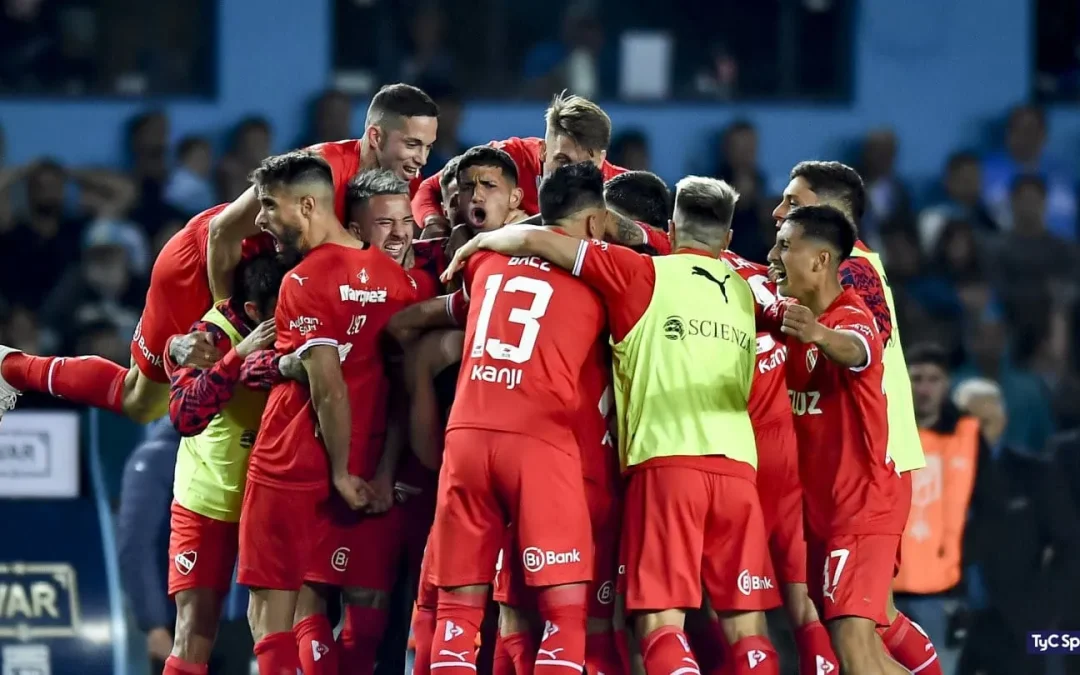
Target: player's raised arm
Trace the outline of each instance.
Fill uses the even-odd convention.
[[[835,329],[824,326],[818,322],[811,310],[803,305],[792,304],[786,308],[783,317],[781,331],[786,334],[794,336],[803,342],[815,344],[827,358],[847,368],[860,369],[864,368],[870,363],[870,349],[868,345],[868,338],[854,327],[840,327]]]
[[[260,207],[253,185],[215,216],[211,219],[207,247],[207,266],[211,291],[215,302],[228,298],[232,293],[233,272],[241,260],[243,239],[259,234],[259,229],[255,222]]]

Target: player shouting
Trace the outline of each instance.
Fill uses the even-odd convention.
[[[234,202],[216,206],[192,218],[166,245],[154,263],[144,311],[132,340],[130,366],[126,368],[98,356],[72,358],[31,356],[0,345],[0,415],[14,407],[21,391],[38,391],[127,416],[143,424],[167,412],[169,382],[162,363],[169,339],[186,331],[214,302],[231,296],[232,272],[241,259],[265,249],[266,243],[254,223],[259,204],[252,188]],[[410,85],[396,84],[381,87],[369,106],[364,138],[316,146],[314,150],[324,157],[332,169],[338,218],[344,220],[345,183],[362,168],[385,167],[416,186],[436,135],[438,108],[424,92]],[[221,356],[201,333],[182,337],[188,365],[208,366]]]
[[[904,481],[904,490],[911,492],[911,472],[926,466],[915,416],[909,378],[895,315],[895,305],[884,268],[879,257],[856,238],[851,256],[840,265],[841,286],[855,290],[872,314],[884,345],[884,377],[888,408],[889,434],[888,451]],[[844,213],[857,229],[865,208],[866,194],[862,179],[854,169],[838,162],[806,161],[795,166],[781,202],[773,212],[778,227],[793,207],[813,205],[830,205]],[[904,666],[923,675],[942,675],[934,647],[923,630],[896,609],[890,592],[887,610],[889,625],[878,630],[891,655]]]
[[[713,607],[724,614],[722,625],[731,648],[733,673],[778,673],[778,658],[767,636],[763,610],[779,604],[772,582],[763,520],[755,484],[756,450],[747,408],[755,351],[754,299],[748,284],[717,257],[728,243],[736,193],[722,181],[693,177],[678,183],[672,229],[676,255],[653,258],[601,242],[577,242],[534,228],[513,227],[479,235],[456,255],[448,273],[476,250],[492,250],[515,256],[539,256],[583,279],[601,295],[608,312],[614,362],[620,453],[627,472],[622,549],[627,572],[626,608],[634,617],[648,673],[699,672],[683,632],[684,610],[701,606],[703,583]]]
[[[804,491],[808,579],[822,580],[808,589],[827,625],[842,672],[855,675],[909,672],[886,655],[874,628],[888,623],[885,611],[911,497],[886,450],[889,434],[883,379],[883,346],[872,316],[854,290],[841,288],[837,270],[855,243],[854,229],[843,213],[826,205],[794,208],[784,220],[769,256],[770,271],[783,295],[797,302],[774,304],[765,314],[779,319],[788,348],[787,380],[800,452],[800,476]]]
[[[347,233],[334,213],[334,179],[328,163],[311,152],[296,152],[266,159],[253,176],[261,207],[257,221],[284,247],[305,255],[283,282],[275,314],[278,352],[299,354],[306,373],[308,386],[290,380],[272,388],[251,458],[240,523],[239,582],[252,588],[249,614],[259,668],[263,675],[293,674],[301,665],[297,647],[312,659],[304,663],[306,671],[314,672],[314,660],[334,660],[333,635],[325,616],[310,616],[293,627],[298,591],[314,565],[313,554],[331,529],[323,506],[330,496],[328,475],[341,498],[354,511],[382,498],[366,480],[377,462],[368,449],[378,388],[372,374],[383,377],[377,339],[389,314],[413,300],[414,288],[402,268],[382,253],[359,242]],[[340,567],[348,566],[347,550],[334,560]],[[352,457],[351,448],[359,449],[361,468]]]
[[[165,663],[164,675],[206,674],[224,598],[229,591],[237,556],[239,519],[250,449],[255,440],[267,396],[239,385],[242,364],[248,355],[271,344],[274,339],[273,315],[285,267],[271,254],[263,254],[238,266],[234,297],[210,310],[191,330],[206,333],[225,356],[210,368],[175,367],[166,359],[171,376],[170,416],[176,429],[184,436],[177,455],[170,526],[168,591],[178,607],[173,651]]]

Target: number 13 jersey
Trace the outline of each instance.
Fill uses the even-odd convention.
[[[458,322],[466,325],[462,365],[447,431],[462,427],[524,434],[577,454],[579,450],[574,431],[586,410],[595,417],[596,401],[584,402],[580,389],[583,379],[603,378],[604,374],[590,372],[603,367],[605,360],[596,354],[606,346],[606,314],[597,295],[580,280],[537,257],[511,257],[483,251],[469,258],[465,267],[463,290],[448,296],[448,311]]]

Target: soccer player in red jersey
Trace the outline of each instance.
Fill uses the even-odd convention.
[[[295,673],[305,653],[305,672],[316,672],[314,661],[335,659],[332,631],[325,617],[310,616],[293,626],[298,592],[315,564],[314,553],[330,533],[329,503],[340,498],[354,512],[384,500],[369,481],[380,459],[370,446],[377,400],[371,400],[384,376],[377,338],[390,314],[413,300],[415,291],[403,269],[380,251],[367,247],[351,237],[334,214],[334,176],[325,160],[310,152],[295,152],[265,160],[253,176],[261,207],[257,221],[282,246],[305,255],[283,282],[275,315],[278,352],[299,353],[309,385],[288,381],[272,388],[258,438],[252,451],[240,525],[239,581],[251,588],[250,620],[261,674]],[[348,551],[333,560],[341,567],[348,566]],[[331,482],[338,496],[330,495]]]
[[[280,284],[286,270],[271,252],[241,263],[237,270],[236,293],[192,326],[192,332],[205,332],[225,356],[210,368],[176,367],[166,357],[166,368],[171,377],[170,416],[178,432],[184,437],[177,456],[170,524],[168,593],[176,603],[177,613],[172,652],[165,664],[164,675],[205,674],[217,632],[222,603],[230,588],[237,555],[239,522],[248,456],[265,403],[265,395],[247,392],[240,383],[242,365],[247,355],[270,346],[275,339],[273,316]]]
[[[516,164],[522,196],[520,208],[529,216],[539,214],[538,191],[542,178],[561,166],[584,161],[592,162],[601,169],[605,181],[626,170],[607,162],[606,156],[611,136],[611,121],[607,114],[595,103],[577,95],[568,95],[564,92],[555,96],[545,115],[546,131],[544,138],[512,138],[502,141],[493,141],[491,145],[507,152]],[[440,207],[440,174],[435,174],[422,182],[413,199],[413,210],[418,222],[425,230],[433,226],[445,237],[449,232],[449,224]]]
[[[537,608],[544,623],[535,665],[580,674],[585,657],[586,625],[586,584],[592,576],[592,546],[578,440],[573,430],[580,411],[579,384],[603,347],[604,313],[596,296],[569,275],[536,258],[510,258],[486,252],[469,261],[460,298],[474,297],[469,303],[462,373],[449,421],[436,517],[431,537],[434,549],[430,575],[440,589],[431,669],[474,664],[473,644],[483,614],[486,594],[508,526],[513,523],[514,555],[521,557],[527,585],[537,589]],[[541,185],[540,200],[544,221],[579,237],[600,234],[605,211],[600,170],[588,163],[558,169]],[[503,168],[504,174],[515,175],[513,163]],[[464,158],[458,172],[460,182],[465,166]]]
[[[842,671],[853,675],[909,672],[886,654],[875,629],[888,623],[885,610],[892,579],[897,568],[900,542],[910,506],[910,497],[887,451],[888,423],[883,377],[883,344],[870,312],[852,289],[842,289],[837,272],[841,262],[849,256],[855,240],[854,227],[840,210],[825,206],[794,208],[783,222],[769,256],[770,271],[782,293],[794,301],[772,305],[762,315],[779,320],[788,348],[787,381],[800,452],[799,465],[804,494],[808,578],[823,580],[809,590],[827,625]]]
[[[773,211],[778,228],[791,209],[798,206],[829,205],[843,212],[857,229],[867,201],[864,183],[856,170],[839,162],[806,161],[794,166],[781,202]],[[899,351],[898,339],[887,293],[887,280],[871,260],[877,257],[857,238],[854,245],[855,253],[841,264],[839,271],[842,287],[854,289],[871,313],[886,347],[886,358],[890,350]],[[896,608],[890,592],[886,609],[889,625],[878,629],[889,652],[901,664],[924,675],[942,675],[933,644],[922,629]],[[911,488],[911,470],[920,466],[921,448],[918,441],[913,408],[904,413],[902,402],[905,396],[910,402],[910,392],[901,391],[893,395],[888,389],[894,385],[887,383],[886,395],[890,397],[890,420],[894,413],[894,405],[901,404],[896,423],[905,425],[906,429],[893,429],[890,437],[904,455],[896,459],[907,493]],[[887,381],[903,387],[908,386],[908,376],[901,364],[897,375],[891,376],[886,372]]]

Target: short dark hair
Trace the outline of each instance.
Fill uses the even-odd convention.
[[[252,173],[250,179],[257,187],[266,188],[277,185],[292,185],[308,182],[320,182],[333,189],[334,183],[331,167],[319,154],[305,150],[298,150],[265,158]]]
[[[580,162],[559,167],[542,182],[539,189],[539,207],[543,224],[553,224],[587,208],[603,208],[605,204],[603,178],[600,169],[591,162]]]
[[[367,112],[365,125],[369,126],[392,127],[400,125],[402,119],[414,117],[438,117],[439,111],[437,104],[422,90],[414,86],[402,83],[382,86],[372,99]]]
[[[182,161],[185,158],[193,151],[200,147],[211,148],[211,143],[207,138],[200,136],[190,135],[182,138],[178,144],[177,155]]]
[[[718,179],[693,176],[687,176],[676,183],[675,202],[675,212],[676,224],[688,234],[690,229],[701,235],[706,235],[708,230],[724,232],[730,229],[735,208],[739,195],[727,182]],[[695,235],[695,239],[704,240]]]
[[[948,158],[946,164],[946,172],[950,172],[966,164],[980,164],[980,159],[977,153],[967,150],[963,150],[951,154]]]
[[[611,119],[596,103],[579,96],[569,95],[564,91],[554,96],[545,114],[546,128],[548,132],[569,137],[577,145],[589,152],[597,152],[607,150],[611,140]]]
[[[1028,187],[1034,187],[1041,193],[1044,198],[1047,194],[1047,188],[1045,180],[1037,174],[1022,174],[1014,178],[1010,186],[1010,195],[1014,196],[1022,189]]]
[[[252,302],[263,316],[267,314],[272,301],[277,298],[281,283],[289,268],[271,251],[242,261],[234,271],[233,282],[234,294],[230,301],[234,309],[243,317],[243,307],[246,302]]]
[[[1008,115],[1007,125],[1012,127],[1022,115],[1029,114],[1033,115],[1042,129],[1045,130],[1047,126],[1046,114],[1044,109],[1040,106],[1029,103],[1013,106]]]
[[[935,365],[947,372],[949,371],[950,359],[947,350],[939,344],[930,342],[922,342],[916,344],[905,350],[906,362],[909,367],[917,365]]]
[[[444,193],[449,187],[450,183],[456,180],[457,176],[457,171],[462,155],[458,155],[447,161],[440,174],[440,190]]]
[[[606,203],[631,219],[645,223],[656,228],[666,231],[670,214],[670,191],[666,183],[656,174],[646,171],[628,171],[609,179],[604,185],[604,195]]]
[[[843,205],[843,210],[857,228],[865,212],[866,198],[866,190],[861,176],[851,167],[839,162],[831,161],[804,161],[796,165],[791,171],[790,179],[803,178],[809,185],[811,190],[820,197],[829,201],[837,201]]]
[[[364,206],[368,200],[376,196],[397,195],[409,195],[408,183],[389,170],[381,169],[371,169],[357,174],[350,180],[346,188],[345,207],[346,218],[350,217],[354,208]]]
[[[843,212],[834,207],[826,205],[815,205],[798,207],[792,210],[784,221],[799,224],[803,229],[803,236],[820,240],[833,247],[839,254],[838,263],[849,258],[856,239],[854,225]]]
[[[487,145],[471,147],[459,158],[455,173],[459,182],[463,173],[468,169],[474,167],[490,167],[500,169],[506,178],[516,187],[518,183],[518,169],[513,159],[506,151]]]

